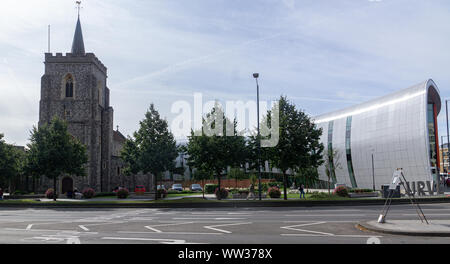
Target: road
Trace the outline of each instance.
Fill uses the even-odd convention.
[[[0,208],[0,243],[17,244],[29,243],[48,244],[71,243],[94,244],[140,244],[144,243],[155,244],[263,244],[366,244],[369,239],[383,244],[414,243],[450,243],[450,238],[396,236],[360,231],[354,227],[358,222],[377,219],[382,206],[336,206],[330,207],[296,208],[231,208],[203,209],[28,209]],[[435,220],[450,219],[450,204],[431,204],[422,206],[426,216],[431,221]],[[410,205],[396,205],[392,207],[387,219],[418,219],[414,208]]]

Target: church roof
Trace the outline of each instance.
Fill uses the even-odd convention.
[[[83,56],[85,55],[85,51],[83,37],[80,20],[78,16],[78,19],[74,36],[71,53],[76,56]]]
[[[122,143],[126,141],[126,137],[120,132],[118,130],[114,130],[113,133],[113,140],[119,142],[121,142]]]

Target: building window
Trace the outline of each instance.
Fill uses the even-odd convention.
[[[438,156],[436,132],[436,109],[435,104],[428,104],[427,109],[427,117],[428,129],[429,139],[430,147],[429,145],[430,159],[430,165],[432,169],[432,174],[437,175],[438,160]]]
[[[66,80],[65,88],[66,90],[66,98],[73,98],[73,80],[72,76],[69,75]]]
[[[357,185],[354,173],[353,165],[352,164],[351,145],[351,130],[352,120],[352,116],[348,116],[350,117],[347,117],[346,128],[346,150],[347,164],[350,180],[353,188],[357,188]]]

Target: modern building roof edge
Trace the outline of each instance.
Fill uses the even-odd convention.
[[[430,78],[420,83],[398,91],[359,104],[335,111],[313,117],[316,124],[327,122],[338,119],[345,118],[349,116],[358,114],[401,101],[409,99],[413,97],[425,94],[432,94],[432,100],[436,103],[438,112],[439,114],[441,107],[440,92],[435,82]],[[436,92],[430,92],[430,88],[434,88],[432,89]]]

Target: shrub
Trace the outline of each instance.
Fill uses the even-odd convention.
[[[54,199],[55,193],[53,188],[49,188],[45,193],[46,198],[50,199]],[[56,197],[57,199],[57,196]]]
[[[129,196],[129,192],[128,189],[124,188],[120,189],[117,192],[117,198],[120,199],[125,199]]]
[[[334,190],[334,194],[339,196],[342,197],[348,197],[348,191],[347,187],[343,186],[339,186]]]
[[[322,192],[318,192],[317,191],[313,192],[310,196],[311,199],[326,199],[331,197],[326,193]]]
[[[158,197],[159,198],[165,198],[167,196],[168,192],[164,189],[159,189],[158,191],[157,189]]]
[[[218,184],[206,184],[204,187],[205,193],[210,194],[212,194],[216,192],[214,191],[218,188]]]
[[[261,191],[263,192],[267,192],[269,188],[269,184],[267,183],[261,183]],[[257,184],[255,187],[255,191],[259,191],[259,187]]]
[[[276,187],[280,188],[281,185],[282,187],[283,183],[281,182],[273,181],[275,182],[269,182],[267,183],[269,187]]]
[[[95,194],[95,191],[91,188],[85,188],[82,192],[84,198],[89,199],[93,198]]]
[[[19,190],[18,190],[14,191],[15,192],[11,195],[26,195],[27,193],[27,192]]]
[[[365,189],[353,188],[348,191],[350,193],[371,193],[374,191],[371,189]]]
[[[218,187],[215,192],[215,194],[218,200],[219,199],[226,199],[228,196],[228,191],[224,188],[220,189],[220,191],[219,191]]]
[[[281,192],[279,188],[277,187],[272,187],[268,189],[268,194],[270,198],[280,198],[281,196]]]

